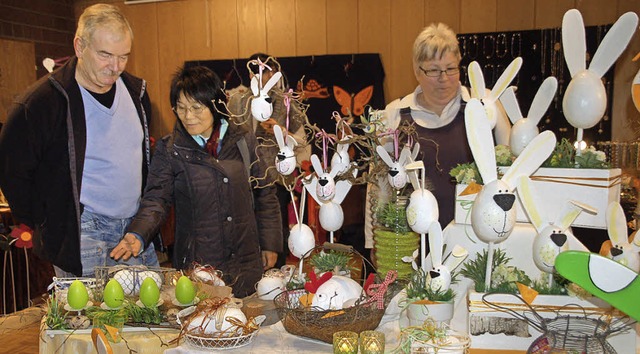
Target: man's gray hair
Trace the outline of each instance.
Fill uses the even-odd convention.
[[[133,40],[133,32],[127,19],[117,6],[99,3],[86,8],[79,19],[75,36],[90,42],[96,29],[101,27],[105,27],[117,33],[129,33],[131,40]]]

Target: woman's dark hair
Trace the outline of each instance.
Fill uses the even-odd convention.
[[[175,73],[171,83],[170,94],[170,99],[171,107],[175,107],[181,93],[190,98],[206,106],[212,113],[216,122],[223,118],[219,111],[224,111],[224,106],[217,101],[226,102],[226,96],[223,90],[221,81],[215,72],[203,66],[182,67]]]

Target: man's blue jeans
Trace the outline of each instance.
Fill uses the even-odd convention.
[[[83,268],[83,277],[93,277],[95,266],[113,266],[118,264],[135,265],[144,265],[152,267],[160,266],[152,243],[137,257],[131,257],[126,261],[121,260],[117,262],[110,257],[109,253],[121,240],[129,223],[133,218],[117,219],[94,213],[85,210],[81,216],[81,260]],[[58,267],[54,267],[55,271],[57,277],[76,277],[72,274],[64,271]]]

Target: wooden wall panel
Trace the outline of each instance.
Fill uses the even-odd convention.
[[[238,22],[238,34],[239,56],[243,58],[247,57],[256,52],[267,52],[265,8],[265,0],[237,0]]]
[[[461,7],[461,22],[460,33],[466,33],[491,32],[496,32],[497,3],[496,0],[462,0]]]
[[[530,0],[497,0],[497,24],[496,29],[499,31],[510,31],[530,29],[534,27],[535,17],[535,2]]]
[[[3,53],[0,59],[0,122],[5,123],[7,116],[7,111],[14,99],[19,95],[30,85],[36,81],[35,58],[35,48],[34,43],[10,40],[0,38],[0,53]]]
[[[237,11],[236,0],[209,0],[209,7],[211,24],[210,24],[212,47],[211,55],[210,59],[222,59],[235,58],[239,57],[238,15]]]
[[[424,26],[424,2],[421,0],[397,0],[392,2],[390,25],[391,25],[390,56],[388,63],[389,68],[386,72],[389,77],[399,78],[398,79],[388,83],[388,89],[387,96],[392,100],[403,96],[414,90],[416,85],[412,62],[412,48],[415,38]]]
[[[297,55],[320,55],[327,54],[327,21],[326,0],[296,0],[296,20],[295,18],[297,36],[296,39],[296,51]]]
[[[358,0],[327,0],[327,52],[333,54],[346,54],[358,52]]]
[[[134,37],[131,56],[127,65],[127,70],[147,81],[147,91],[153,103],[152,116],[150,123],[150,132],[152,136],[162,136],[167,130],[164,121],[161,117],[161,108],[159,104],[164,98],[161,93],[161,82],[159,68],[158,31],[157,6],[154,5],[145,7],[141,6],[123,6],[123,11],[127,17],[134,33]]]
[[[562,19],[565,12],[570,9],[575,7],[575,0],[535,0],[535,21],[534,25],[536,29],[561,27]]]
[[[389,77],[390,65],[390,34],[391,30],[390,25],[390,18],[391,0],[358,0],[358,53],[378,53],[380,54],[386,77]],[[389,83],[390,81],[386,79],[384,83],[385,97],[387,102],[390,102]]]
[[[461,0],[425,0],[425,18],[424,27],[433,22],[441,22],[446,24],[453,29],[454,32],[460,32],[461,6]]]
[[[211,55],[212,42],[210,26],[211,21],[208,9],[208,0],[188,0],[181,8],[181,15],[184,21],[183,24],[183,41],[189,44],[185,46],[184,56],[185,60],[196,60],[209,59]]]
[[[266,25],[268,54],[276,56],[296,56],[296,25],[295,0],[270,0],[266,2]]]
[[[172,23],[172,26],[158,25],[158,46],[160,85],[160,99],[155,101],[159,108],[159,112],[162,119],[161,129],[164,134],[169,133],[172,129],[175,121],[175,117],[171,111],[169,99],[169,93],[171,77],[176,70],[183,65],[185,58],[184,54],[186,46],[191,45],[185,42],[184,29],[184,21],[189,21],[189,19],[182,15],[183,4],[179,2],[162,2],[156,4],[158,16],[158,24]]]
[[[611,1],[606,6],[601,0],[576,0],[576,8],[581,12],[585,25],[590,26],[613,23],[617,18],[616,14],[617,8],[615,1]]]

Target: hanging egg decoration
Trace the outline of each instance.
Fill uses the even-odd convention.
[[[140,287],[140,300],[144,306],[149,307],[156,307],[160,298],[160,292],[159,288],[157,284],[152,277],[147,277],[142,283]]]
[[[113,309],[118,308],[123,304],[124,298],[124,291],[122,287],[118,281],[114,279],[108,280],[108,282],[103,291],[104,302],[108,307]]]
[[[193,303],[196,294],[196,290],[194,285],[192,281],[186,276],[182,275],[178,280],[176,284],[175,290],[175,294],[177,301],[181,304],[185,305]]]
[[[85,285],[79,280],[74,280],[68,290],[67,299],[69,306],[74,310],[82,310],[87,304],[89,299],[88,292]]]

